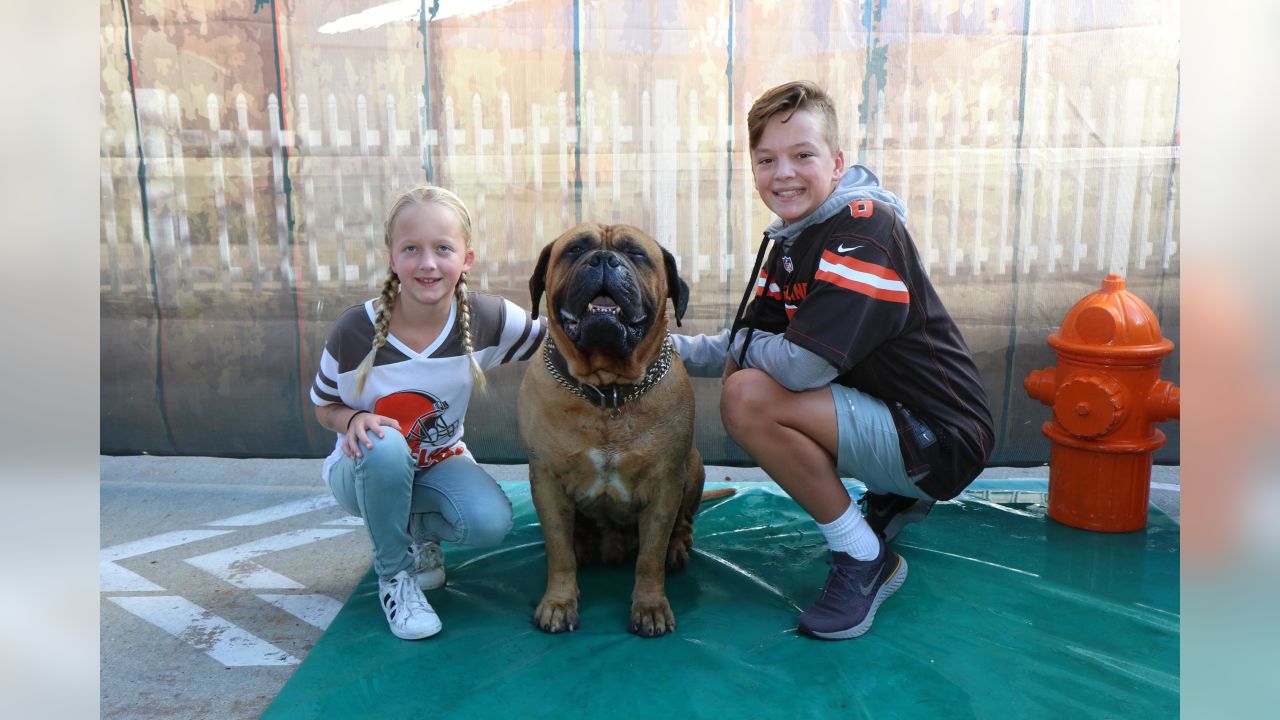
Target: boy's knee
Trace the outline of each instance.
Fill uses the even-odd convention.
[[[720,397],[720,408],[722,423],[731,436],[754,423],[769,417],[769,407],[775,394],[773,390],[778,387],[777,383],[764,372],[757,369],[742,369],[726,378]]]

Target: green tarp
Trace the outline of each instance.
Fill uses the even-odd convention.
[[[678,624],[674,635],[646,640],[626,632],[632,568],[594,566],[580,570],[581,628],[572,634],[548,635],[532,627],[532,612],[545,587],[545,557],[527,483],[503,483],[515,509],[515,529],[501,546],[480,551],[446,545],[449,585],[427,595],[445,623],[441,635],[411,643],[391,636],[376,600],[376,578],[369,572],[263,717],[268,718],[888,718],[1176,718],[1179,704],[1179,528],[1154,508],[1146,531],[1106,535],[1072,529],[1044,517],[1044,496],[1033,484],[977,486],[904,531],[895,546],[909,564],[909,578],[881,608],[869,633],[855,640],[824,642],[797,635],[794,618],[817,597],[826,574],[824,541],[813,522],[772,483],[735,483],[736,495],[704,504],[695,524],[694,554],[686,571],[668,577],[667,590]]]

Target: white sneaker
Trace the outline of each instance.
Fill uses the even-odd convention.
[[[411,640],[423,639],[436,634],[442,629],[442,623],[426,599],[413,575],[405,569],[389,580],[379,579],[379,599],[393,634],[402,639]]]
[[[425,591],[437,589],[444,586],[446,582],[446,572],[444,566],[444,554],[438,542],[432,541],[419,543],[415,542],[411,547],[409,551],[415,562],[413,572],[421,589]]]

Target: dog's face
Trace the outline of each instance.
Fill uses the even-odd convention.
[[[533,313],[536,318],[542,296],[546,293],[549,329],[572,374],[580,381],[595,385],[638,382],[651,359],[660,350],[666,327],[666,300],[672,299],[677,324],[683,316],[690,291],[677,272],[674,257],[643,231],[627,225],[581,224],[569,230],[543,249],[530,280]]]

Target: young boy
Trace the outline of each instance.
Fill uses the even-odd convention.
[[[727,432],[818,524],[831,549],[831,570],[820,598],[798,618],[800,632],[826,640],[858,637],[870,629],[876,610],[905,580],[908,564],[888,546],[905,524],[922,519],[937,501],[955,497],[978,475],[990,453],[994,436],[986,395],[969,351],[925,273],[903,221],[901,203],[862,165],[845,169],[833,101],[820,87],[808,82],[791,82],[769,90],[753,104],[747,119],[756,191],[778,219],[765,230],[753,286],[746,291],[731,330],[716,336],[673,336],[685,366],[698,375],[724,371],[720,413]],[[839,478],[854,477],[866,483],[865,519]],[[764,249],[772,240],[772,250],[761,267]]]

